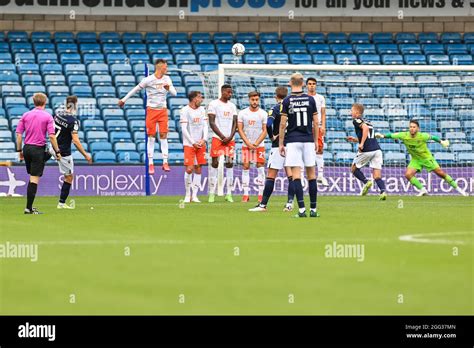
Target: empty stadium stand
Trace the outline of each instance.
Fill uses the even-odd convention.
[[[178,92],[177,96],[167,98],[170,115],[170,163],[181,164],[183,159],[178,110],[187,103],[186,94],[193,89],[204,91],[201,80],[193,71],[214,71],[219,63],[231,63],[236,59],[230,54],[232,43],[243,42],[247,48],[242,62],[252,64],[382,64],[435,65],[442,64],[473,65],[474,33],[461,34],[457,33],[399,33],[394,35],[387,33],[305,33],[263,33],[259,35],[252,33],[193,33],[189,35],[182,33],[124,33],[64,32],[35,32],[31,33],[12,31],[0,34],[0,160],[14,159],[14,132],[19,119],[23,113],[33,107],[31,98],[34,92],[46,92],[49,98],[48,111],[52,113],[68,94],[79,96],[81,126],[80,137],[96,163],[139,163],[144,161],[144,119],[143,100],[138,95],[128,101],[124,109],[117,108],[117,98],[122,97],[144,77],[144,63],[151,63],[159,57],[169,61],[169,72]],[[360,81],[354,84],[346,82],[345,73],[321,72],[318,77],[331,76],[331,81],[318,85],[318,92],[327,97],[328,122],[326,161],[342,164],[352,162],[354,146],[342,140],[354,130],[347,111],[355,101],[362,102],[367,108],[366,117],[373,121],[378,131],[393,131],[406,129],[406,121],[413,116],[419,118],[423,127],[450,140],[454,145],[447,151],[439,146],[433,146],[436,158],[443,163],[473,164],[474,121],[473,108],[474,89],[473,76],[454,72],[436,73],[383,73],[369,77],[359,73]],[[382,143],[386,164],[400,164],[406,161],[406,151],[398,143]],[[245,95],[256,83],[249,78],[248,87],[235,87],[238,107],[246,107]],[[262,107],[269,108],[273,102],[273,88],[262,89]],[[404,109],[390,109],[386,106],[394,104],[417,104],[415,112]],[[418,82],[395,87],[390,82],[401,78]],[[84,161],[81,155],[75,151],[74,158],[79,163]],[[369,78],[378,84],[366,84]],[[155,158],[162,158],[157,152]]]

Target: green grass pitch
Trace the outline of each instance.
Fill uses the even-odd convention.
[[[56,210],[56,197],[38,197],[34,205],[45,211],[45,215],[23,215],[25,198],[0,198],[1,243],[38,243],[38,259],[36,263],[28,259],[0,258],[0,315],[100,314],[165,315],[201,314],[208,315],[270,314],[297,315],[362,315],[473,314],[473,225],[474,199],[462,197],[391,197],[385,202],[378,201],[377,196],[361,197],[335,197],[321,196],[319,200],[320,219],[295,219],[282,211],[283,197],[273,197],[267,213],[250,213],[246,210],[255,204],[233,203],[226,203],[219,197],[214,205],[206,203],[179,206],[180,197],[76,197],[76,210]],[[364,246],[364,258],[342,257],[329,257],[327,249],[335,244]],[[401,241],[399,236],[413,234],[416,241]]]

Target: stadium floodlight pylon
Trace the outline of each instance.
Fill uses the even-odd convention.
[[[474,184],[472,147],[474,137],[472,125],[474,118],[473,102],[474,94],[474,66],[464,65],[307,65],[275,64],[220,64],[217,71],[199,73],[204,85],[206,103],[219,97],[221,85],[231,83],[234,93],[233,101],[239,110],[248,106],[247,92],[257,89],[261,94],[262,108],[269,110],[274,104],[273,91],[279,85],[287,86],[291,73],[300,72],[305,77],[315,77],[318,82],[317,92],[326,97],[326,108],[327,118],[325,144],[325,174],[329,179],[330,187],[319,187],[319,193],[332,195],[345,194],[357,194],[359,189],[349,170],[352,160],[356,153],[355,145],[346,142],[345,137],[354,134],[350,112],[351,104],[357,102],[365,106],[365,117],[373,123],[376,133],[407,131],[409,120],[413,118],[420,120],[422,132],[428,132],[450,140],[451,145],[447,150],[437,143],[433,143],[428,146],[443,169],[459,180],[459,185],[471,193]],[[394,194],[412,193],[413,189],[404,178],[405,169],[409,161],[409,156],[403,144],[380,140],[384,158],[384,176],[387,182],[388,192]],[[421,176],[431,194],[448,194],[454,191],[434,176],[425,173]],[[235,183],[237,194],[241,185],[239,144],[237,140]],[[287,185],[283,176],[275,187],[276,194],[284,194]]]

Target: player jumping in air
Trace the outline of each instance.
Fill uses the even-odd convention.
[[[73,180],[74,165],[73,158],[71,154],[71,143],[74,143],[78,151],[82,154],[89,164],[91,164],[92,160],[89,154],[86,153],[81,143],[78,135],[79,127],[79,122],[76,116],[77,112],[77,96],[68,96],[66,99],[66,108],[57,110],[54,117],[56,136],[61,156],[60,160],[58,161],[60,173],[64,175],[64,179],[57,208],[60,209],[73,209],[76,207],[65,203],[68,197]],[[51,146],[48,151],[54,156],[54,151]]]
[[[279,149],[279,134],[280,120],[281,116],[280,113],[282,106],[282,101],[287,97],[288,93],[287,87],[280,86],[275,89],[275,97],[277,104],[269,111],[267,121],[267,132],[272,142],[272,147],[268,161],[267,167],[268,167],[267,177],[265,183],[262,200],[256,207],[249,209],[252,212],[261,212],[266,211],[267,204],[274,189],[275,179],[277,176],[279,170],[285,168],[288,179],[288,201],[283,211],[291,211],[293,207],[294,187],[293,179],[290,167],[284,167],[285,163],[285,157],[281,156]]]
[[[409,182],[419,190],[420,190],[418,196],[424,196],[429,193],[426,189],[416,177],[416,173],[425,169],[429,172],[433,171],[437,176],[445,180],[448,184],[459,192],[462,196],[468,196],[468,194],[458,186],[454,179],[442,170],[430,151],[427,146],[427,142],[431,140],[439,143],[445,148],[449,147],[449,140],[442,140],[438,137],[427,133],[421,133],[419,123],[417,120],[411,120],[409,124],[409,131],[407,132],[390,133],[384,134],[376,133],[377,138],[399,139],[404,143],[411,157],[411,160],[406,170],[405,176]]]
[[[232,89],[231,85],[226,84],[221,87],[221,97],[210,102],[208,106],[208,113],[209,123],[213,133],[211,148],[211,154],[212,162],[209,171],[209,197],[208,202],[213,203],[215,200],[215,195],[217,184],[218,168],[219,158],[222,154],[225,158],[227,193],[224,199],[229,202],[233,202],[232,194],[233,178],[233,161],[235,145],[234,137],[237,127],[237,108],[230,100],[232,96]]]
[[[310,217],[318,217],[317,206],[317,188],[315,166],[316,161],[315,157],[318,150],[319,123],[316,104],[314,99],[303,92],[304,82],[303,75],[296,73],[290,77],[291,95],[285,98],[282,103],[281,119],[279,130],[279,149],[281,156],[286,157],[286,161],[285,165],[291,167],[293,177],[295,193],[299,208],[299,213],[294,216],[300,218],[307,217],[301,179],[301,168],[304,166],[306,170],[308,182],[310,201]]]
[[[184,202],[188,203],[192,202],[201,203],[197,196],[198,191],[201,184],[201,166],[206,164],[206,143],[208,139],[208,124],[205,109],[201,105],[203,97],[200,91],[192,91],[188,94],[189,104],[180,110],[180,122],[183,136],[184,156],[185,173],[184,177],[185,185],[185,197]],[[191,188],[192,190],[192,199],[191,196]]]
[[[317,82],[314,77],[309,77],[306,81],[307,91],[308,89],[308,95],[313,97],[316,103],[317,110],[319,118],[319,130],[318,147],[318,151],[316,155],[317,177],[317,182],[324,186],[330,186],[327,180],[324,176],[324,161],[323,156],[324,142],[324,138],[326,131],[326,104],[325,97],[320,94],[316,93]]]
[[[260,108],[260,93],[256,91],[248,92],[249,102],[250,106],[240,111],[238,115],[238,131],[244,143],[242,147],[242,159],[243,165],[242,178],[243,192],[242,202],[249,202],[250,180],[250,164],[255,162],[258,172],[258,201],[262,202],[262,197],[265,178],[265,171],[264,167],[265,161],[265,148],[262,143],[267,134],[266,125],[267,113]]]
[[[169,76],[167,74],[167,62],[163,59],[157,59],[155,63],[155,73],[145,78],[123,98],[119,100],[118,105],[122,108],[128,99],[138,92],[145,88],[147,95],[146,126],[148,138],[147,148],[149,165],[149,174],[154,174],[154,165],[153,161],[156,132],[156,126],[158,123],[159,129],[160,145],[163,158],[163,164],[162,169],[165,171],[170,171],[168,160],[168,142],[167,138],[168,130],[168,113],[166,101],[166,97],[169,92],[173,96],[178,95]]]
[[[362,196],[366,195],[373,184],[372,180],[368,180],[360,169],[361,168],[368,164],[372,170],[374,179],[380,190],[380,200],[386,200],[387,196],[385,189],[385,184],[382,179],[381,172],[383,161],[382,152],[375,136],[374,128],[367,120],[363,119],[364,107],[360,104],[353,104],[351,111],[354,126],[357,137],[349,136],[345,139],[350,142],[358,143],[358,152],[351,166],[351,171],[356,178],[361,181],[364,185],[361,191]]]

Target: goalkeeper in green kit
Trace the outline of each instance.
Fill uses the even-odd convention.
[[[431,140],[438,142],[446,149],[449,145],[449,140],[442,140],[438,137],[425,133],[420,132],[419,122],[416,120],[411,120],[409,124],[409,131],[407,132],[390,133],[384,134],[376,133],[376,138],[381,138],[398,139],[402,141],[406,147],[411,157],[411,160],[406,171],[405,176],[409,182],[417,188],[420,192],[417,196],[423,196],[428,195],[428,191],[426,189],[416,177],[416,173],[425,169],[429,172],[433,171],[436,175],[445,180],[448,184],[459,192],[462,196],[468,196],[468,194],[460,188],[452,177],[451,177],[442,170],[430,151],[427,146],[427,142]]]

